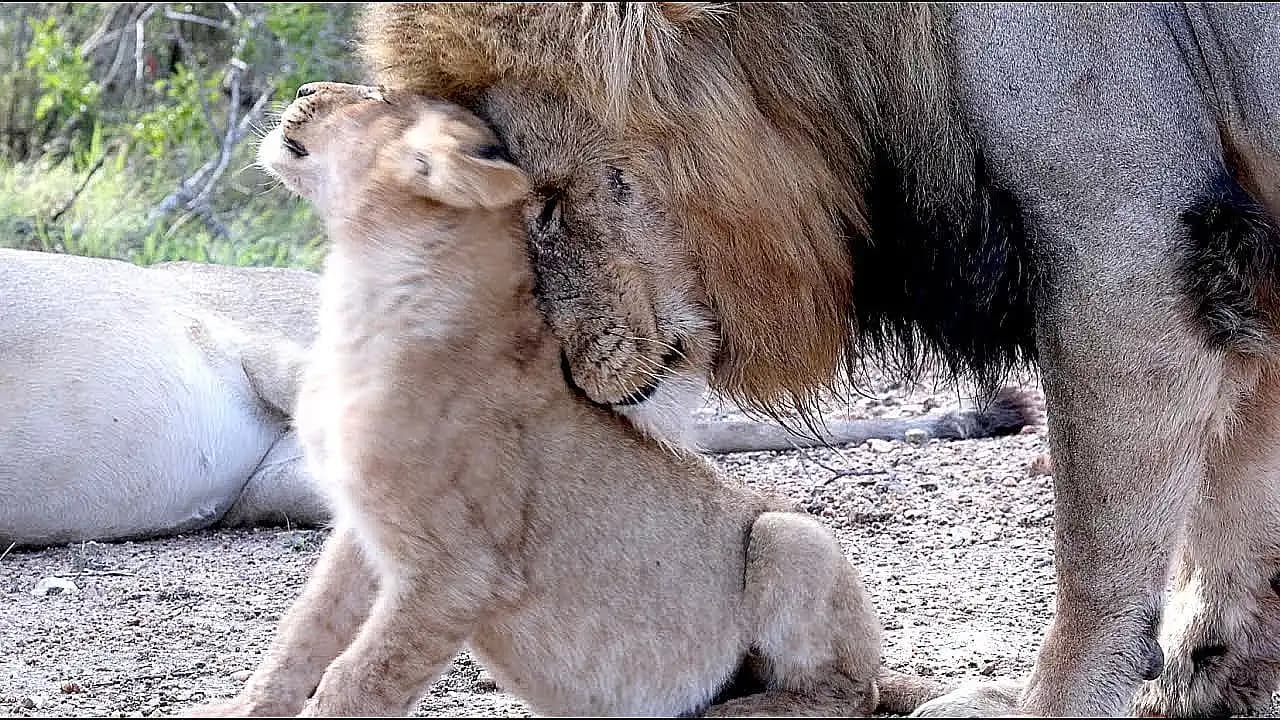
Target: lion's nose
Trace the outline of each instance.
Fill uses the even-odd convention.
[[[296,94],[296,98],[301,98],[315,94],[318,90],[319,83],[308,83],[299,87]]]

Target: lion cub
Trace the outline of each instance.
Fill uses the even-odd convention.
[[[717,474],[705,460],[646,439],[622,419],[572,394],[562,375],[560,349],[538,313],[516,204],[529,190],[525,174],[503,158],[497,139],[481,121],[456,106],[428,98],[351,85],[320,83],[304,86],[259,150],[262,163],[323,213],[332,242],[322,287],[320,332],[296,417],[304,443],[336,507],[336,527],[303,594],[283,620],[269,654],[238,698],[200,712],[234,714],[376,715],[407,712],[465,644],[504,687],[541,713],[582,715],[793,714],[864,714],[876,708],[880,630],[857,573],[822,524]]]

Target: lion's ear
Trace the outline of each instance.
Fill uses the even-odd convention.
[[[452,207],[496,209],[513,204],[527,195],[530,185],[527,174],[508,159],[501,146],[464,147],[452,138],[443,137],[427,128],[416,128],[408,132],[400,161],[400,180],[414,193]]]

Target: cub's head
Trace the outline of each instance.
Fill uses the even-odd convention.
[[[294,192],[311,202],[326,218],[357,211],[362,214],[403,209],[424,202],[458,209],[506,207],[526,196],[529,184],[524,173],[507,159],[502,144],[483,121],[455,104],[408,92],[392,92],[369,86],[322,82],[304,85],[282,115],[280,124],[263,138],[258,153],[259,164]]]

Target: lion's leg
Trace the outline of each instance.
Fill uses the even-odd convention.
[[[252,389],[263,402],[285,416],[294,416],[299,391],[308,357],[307,348],[290,340],[259,335],[250,335],[241,349],[241,365]]]
[[[314,695],[307,703],[301,715],[359,717],[408,714],[429,685],[461,649],[472,630],[472,618],[484,608],[459,606],[459,599],[478,596],[466,592],[468,577],[443,575],[430,578],[411,577],[385,583],[366,622],[353,642],[326,670]]]
[[[1055,558],[1057,566],[1057,608],[1018,711],[1025,714],[1110,716],[1124,712],[1140,682],[1158,677],[1164,664],[1157,635],[1171,555],[1181,538],[1187,514],[1204,479],[1207,449],[1222,439],[1225,418],[1238,393],[1249,391],[1250,377],[1225,354],[1207,349],[1201,332],[1166,293],[1176,289],[1175,249],[1160,250],[1155,237],[1180,237],[1172,232],[1137,241],[1126,252],[1145,253],[1135,265],[1146,273],[1142,282],[1130,281],[1124,271],[1110,271],[1098,277],[1073,276],[1072,268],[1062,268],[1040,318],[1038,331],[1055,473]]]
[[[225,527],[252,526],[272,524],[305,527],[317,527],[330,520],[332,516],[328,501],[312,469],[313,464],[304,455],[296,430],[291,429],[282,434],[252,474],[237,500],[218,523]]]
[[[301,595],[282,619],[270,649],[241,692],[231,700],[202,707],[192,711],[197,716],[293,716],[301,710],[329,664],[349,644],[369,612],[377,586],[377,579],[350,529],[339,528],[332,533]]]
[[[1143,687],[1134,705],[1140,713],[1173,716],[1242,714],[1269,700],[1271,692],[1280,684],[1280,545],[1280,401],[1280,367],[1265,371],[1256,392],[1247,396],[1237,412],[1228,443],[1210,457],[1207,486],[1192,514],[1160,635],[1166,652],[1166,668],[1160,679]]]
[[[753,525],[748,545],[744,604],[751,616],[755,654],[752,665],[765,692],[734,699],[711,707],[706,716],[777,715],[839,716],[866,715],[874,709],[876,701],[875,679],[880,663],[880,625],[855,569],[848,563],[831,533],[814,519],[799,514],[771,512],[762,514]]]

